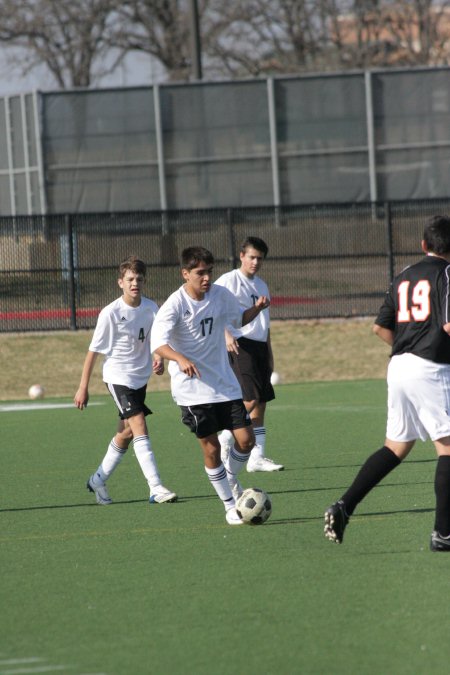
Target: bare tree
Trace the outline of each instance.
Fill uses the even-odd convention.
[[[226,3],[216,2],[214,8],[214,20],[208,34],[204,40],[207,63],[206,67],[216,72],[222,71],[233,77],[282,72],[295,72],[314,69],[315,64],[323,62],[322,56],[326,43],[326,26],[323,21],[322,0],[231,0]]]
[[[231,77],[277,73],[292,73],[354,68],[387,67],[394,65],[432,65],[449,63],[450,50],[450,1],[414,0],[229,0],[224,4],[216,0],[214,7],[215,15],[212,28],[204,41],[209,69],[216,74],[226,74]]]
[[[20,49],[23,59],[19,65],[24,75],[38,66],[45,65],[52,74],[58,86],[63,89],[71,87],[90,87],[94,73],[99,77],[113,71],[122,57],[118,52],[113,59],[108,36],[114,23],[114,3],[110,0],[0,0],[0,42],[4,45]]]
[[[450,0],[396,0],[196,0],[200,18],[203,70],[207,78],[260,76],[275,73],[293,73],[356,68],[446,64],[450,62]],[[39,65],[45,65],[59,87],[88,87],[103,76],[113,73],[123,58],[133,52],[147,54],[163,66],[169,80],[188,80],[192,77],[191,46],[192,30],[191,13],[193,0],[0,0],[0,43],[22,54],[19,64],[25,75]]]
[[[156,59],[165,67],[169,80],[186,80],[190,79],[192,69],[191,54],[191,7],[188,0],[120,0],[117,7],[119,17],[114,34],[111,40],[111,45],[123,52],[135,51],[147,54]],[[208,0],[202,0],[198,5],[199,15],[203,18],[208,4]]]

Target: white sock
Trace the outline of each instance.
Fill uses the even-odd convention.
[[[264,426],[260,427],[254,427],[255,441],[255,445],[251,452],[251,458],[254,459],[265,457],[266,432],[266,428]]]
[[[115,442],[113,438],[109,445],[106,453],[94,476],[94,483],[99,484],[99,483],[104,484],[110,477],[122,460],[126,452],[126,449],[121,449]]]
[[[250,453],[242,453],[237,451],[235,447],[232,447],[229,454],[227,462],[227,471],[236,476],[244,467],[250,456]]]
[[[155,487],[161,484],[161,480],[159,474],[154,454],[152,450],[151,442],[149,436],[144,435],[133,438],[134,451],[143,473],[148,483],[150,488]]]
[[[224,504],[226,511],[234,507],[235,503],[227,477],[227,474],[225,468],[221,462],[219,467],[212,469],[205,467],[205,470],[210,482],[217,494]]]
[[[218,436],[220,444],[223,445],[230,445],[234,444],[234,437],[231,431],[230,430],[224,429]]]

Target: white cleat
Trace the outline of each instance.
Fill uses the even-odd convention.
[[[91,475],[86,484],[87,489],[91,492],[95,494],[96,500],[98,504],[103,505],[108,505],[113,503],[110,497],[105,484],[104,483],[100,484],[95,484],[95,474]]]
[[[151,488],[151,491],[149,499],[149,503],[169,503],[176,502],[178,498],[177,494],[169,490],[163,486],[159,485]]]
[[[232,433],[228,430],[224,430],[218,435],[221,451],[220,453],[222,462],[225,463],[227,460],[230,452],[234,445],[234,437]]]
[[[250,458],[247,463],[247,471],[251,473],[256,472],[270,472],[283,471],[285,465],[277,464],[272,460],[265,457],[261,457],[254,459]]]
[[[238,515],[235,507],[232,508],[226,511],[226,520],[229,525],[243,525],[244,521]]]

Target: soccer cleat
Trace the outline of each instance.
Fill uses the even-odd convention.
[[[229,430],[223,430],[218,436],[221,451],[220,452],[221,459],[224,464],[227,460],[231,450],[234,445],[234,437]]]
[[[251,473],[254,472],[269,472],[282,471],[284,470],[284,466],[280,464],[276,464],[273,460],[265,457],[260,457],[253,459],[250,457],[247,463],[247,471]]]
[[[346,512],[344,503],[342,500],[338,500],[327,509],[324,515],[324,522],[325,520],[324,531],[325,535],[329,540],[338,544],[342,542],[345,528],[349,521],[349,517]]]
[[[167,503],[176,502],[178,498],[177,494],[169,490],[163,486],[159,485],[160,486],[152,487],[149,499],[149,503]]]
[[[234,507],[226,511],[226,520],[229,525],[240,525],[244,524],[244,522],[239,516],[237,513],[236,509]]]
[[[95,494],[96,500],[98,504],[103,505],[108,505],[113,503],[110,497],[105,484],[97,485],[94,480],[95,474],[91,475],[86,484],[87,489],[91,492]]]
[[[450,552],[450,536],[444,537],[437,531],[433,531],[431,535],[430,546],[430,551],[439,551]]]

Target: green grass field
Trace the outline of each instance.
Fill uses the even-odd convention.
[[[383,444],[385,421],[385,382],[367,381],[277,386],[277,398],[267,409],[267,454],[287,467],[279,474],[242,474],[242,484],[262,487],[272,496],[273,515],[264,526],[232,528],[225,523],[222,507],[207,481],[196,440],[180,423],[177,409],[167,392],[150,393],[147,399],[155,414],[149,419],[152,439],[164,482],[181,496],[177,504],[148,505],[146,484],[131,450],[108,485],[115,504],[101,508],[84,488],[85,480],[98,464],[113,433],[116,413],[109,398],[98,397],[84,413],[74,408],[11,410],[9,402],[0,405],[2,434],[1,549],[0,675],[58,672],[77,675],[320,675],[442,675],[448,672],[447,586],[449,557],[428,551],[434,515],[434,453],[431,443],[418,444],[409,459],[368,496],[350,522],[343,546],[332,544],[323,537],[323,510],[345,490],[363,459]]]

